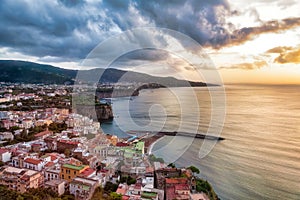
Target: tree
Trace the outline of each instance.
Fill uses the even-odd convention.
[[[113,184],[112,182],[108,182],[105,184],[104,191],[109,192],[115,192],[117,190],[118,186],[117,184]]]
[[[91,199],[92,200],[102,200],[103,198],[103,196],[104,192],[102,187],[100,186],[96,188]]]
[[[176,168],[175,164],[174,163],[170,163],[169,162],[168,167],[175,168]]]
[[[164,162],[163,158],[159,158],[155,157],[152,153],[150,156],[149,154],[149,160],[151,163],[156,162],[164,163]]]
[[[111,192],[109,198],[109,199],[114,200],[121,200],[122,199],[122,195],[115,192]]]
[[[135,179],[130,176],[122,176],[120,180],[120,183],[122,183],[126,182],[128,186],[129,185],[134,184],[136,183],[136,179]]]
[[[197,167],[193,166],[191,166],[187,168],[190,169],[193,173],[194,175],[194,173],[199,174],[200,172],[200,171]]]
[[[64,153],[66,157],[70,157],[71,153],[70,148],[69,150],[68,148],[64,150]]]
[[[25,200],[23,199],[25,198],[20,195],[19,194],[16,200]]]

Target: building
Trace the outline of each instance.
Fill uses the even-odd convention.
[[[8,119],[4,119],[0,121],[0,127],[7,128],[5,129],[10,129],[12,127],[16,125],[14,121]]]
[[[60,178],[65,180],[69,182],[73,181],[71,180],[78,176],[84,171],[88,168],[90,167],[86,165],[82,165],[82,163],[75,163],[73,164],[63,164],[61,167],[60,174]]]
[[[166,188],[165,187],[165,178],[169,178],[180,177],[182,173],[180,169],[174,168],[157,168],[157,166],[155,166],[155,188],[162,189]]]
[[[68,183],[64,180],[52,180],[45,182],[45,186],[46,188],[50,188],[54,191],[60,196],[64,194],[65,192],[65,185]]]
[[[86,178],[76,177],[78,178],[75,178],[71,181],[69,186],[70,194],[73,194],[77,200],[89,200],[92,196],[96,187],[98,186],[98,184],[96,180],[94,180]]]
[[[51,168],[46,169],[44,173],[44,177],[45,181],[58,180],[60,179],[60,168],[56,166],[52,166]]]
[[[193,200],[209,200],[209,199],[205,193],[196,193],[194,194],[190,194],[190,199]]]
[[[50,136],[54,134],[52,133],[54,132],[47,130],[40,132],[36,134],[35,133],[35,138],[38,139],[45,139],[45,138]]]
[[[72,151],[78,147],[78,143],[79,145],[80,143],[75,141],[69,140],[58,140],[57,143],[57,151],[59,152],[63,152],[67,149],[70,149],[68,150]]]
[[[25,129],[28,129],[32,127],[33,125],[33,121],[30,119],[26,119],[22,121],[22,124]]]
[[[43,148],[43,144],[41,143],[33,143],[31,146],[31,150],[34,152],[38,153],[41,152],[42,148]]]
[[[33,188],[38,188],[43,186],[44,180],[42,173],[33,170],[14,168],[16,167],[2,167],[0,171],[0,184],[3,185],[7,186],[9,189],[17,191],[21,193],[28,191],[28,189]]]
[[[190,200],[190,189],[189,182],[187,178],[165,178],[165,189],[166,199],[171,199],[186,200]]]
[[[4,149],[0,149],[0,161],[5,162],[3,163],[10,161],[11,159],[11,152],[7,151],[9,150]]]
[[[44,143],[45,142],[48,149],[52,151],[56,151],[57,149],[57,138],[54,136],[49,136],[51,137],[47,137],[44,139]]]
[[[12,166],[15,167],[19,168],[23,168],[23,165],[25,157],[29,156],[27,155],[29,154],[17,154],[16,156],[12,158]]]
[[[29,169],[35,170],[37,171],[41,171],[44,165],[44,162],[42,160],[33,158],[26,158],[23,163],[23,167]]]
[[[13,136],[12,132],[1,132],[0,135],[0,140],[13,140],[14,138],[14,134]]]

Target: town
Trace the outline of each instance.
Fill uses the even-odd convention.
[[[174,163],[164,163],[163,158],[157,158],[148,152],[152,144],[158,138],[154,136],[146,137],[144,135],[139,137],[130,135],[126,138],[119,138],[114,135],[104,134],[100,126],[100,122],[72,111],[71,106],[71,86],[61,85],[29,85],[1,83],[0,102],[0,193],[11,197],[0,197],[0,199],[27,199],[31,195],[39,199],[94,199],[115,199],[134,200],[141,199],[162,200],[219,199],[208,182],[199,178],[200,170],[193,166],[188,166],[181,168],[176,167]]]

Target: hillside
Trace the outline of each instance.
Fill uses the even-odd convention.
[[[1,72],[0,77],[0,82],[25,83],[30,83],[35,84],[39,83],[50,84],[72,84],[76,77],[78,70],[65,69],[48,65],[41,64],[30,62],[10,60],[0,60],[0,68]],[[81,75],[88,77],[96,73],[103,74],[99,82],[104,83],[114,83],[118,82],[121,78],[122,82],[137,83],[159,83],[163,85],[170,86],[189,86],[186,81],[177,79],[172,77],[160,77],[152,76],[147,74],[110,68],[106,69],[99,68],[95,69],[81,71]],[[193,86],[206,86],[206,84],[201,82],[189,82]]]

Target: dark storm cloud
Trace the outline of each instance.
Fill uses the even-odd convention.
[[[113,10],[109,15],[112,19],[124,29],[127,29],[135,25],[140,20],[148,24],[179,31],[193,38],[201,44],[203,44],[213,36],[221,33],[225,30],[222,27],[225,19],[219,16],[218,9],[229,10],[229,4],[224,0],[209,0],[169,1],[160,0],[154,1],[126,1],[120,0],[116,1],[104,0],[104,5]],[[132,9],[135,9],[140,18],[128,15]]]
[[[185,33],[202,44],[211,37],[211,32],[217,32],[221,30],[220,21],[216,12],[216,7],[220,6],[228,10],[228,4],[223,0],[203,1],[190,0],[186,1],[139,1],[117,0],[113,1],[109,0],[99,1],[67,0],[24,1],[18,0],[13,1],[7,0],[3,0],[0,6],[0,45],[21,53],[40,57],[49,56],[74,58],[84,58],[90,50],[94,48],[97,44],[112,35],[135,27],[144,26],[155,26],[173,29]]]
[[[141,50],[137,50],[129,53],[120,57],[119,61],[134,60],[140,60],[155,61],[159,61],[167,59],[170,56],[168,52],[162,50],[154,49],[143,49]]]
[[[258,34],[285,30],[300,25],[300,18],[287,19],[280,21],[265,22],[261,27],[247,27],[237,31],[232,24],[226,24],[225,20],[227,15],[238,15],[238,11],[231,10],[226,0],[188,0],[184,1],[180,0],[169,1],[159,0],[155,1],[123,0],[105,0],[101,1],[83,0],[46,0],[42,1],[36,0],[31,1],[13,0],[2,0],[0,6],[0,47],[5,47],[10,51],[35,56],[42,58],[59,57],[76,60],[85,58],[90,51],[98,44],[113,35],[132,28],[141,27],[157,27],[173,29],[189,36],[201,44],[218,48],[225,46],[239,44],[254,38]],[[141,55],[131,55],[132,59],[138,60],[143,59],[151,60],[162,59],[156,54],[150,51]],[[225,27],[235,30],[232,35]],[[257,15],[257,19],[260,20],[258,15],[254,10],[252,15]],[[119,48],[121,44],[116,44],[115,48]],[[145,42],[147,40],[140,38]]]
[[[7,47],[14,51],[30,55],[41,57],[46,56],[50,56],[74,58],[84,58],[87,53],[99,42],[104,38],[115,32],[110,30],[116,26],[111,20],[105,17],[105,13],[100,8],[97,12],[93,13],[89,6],[86,5],[84,1],[67,0],[55,1],[31,1],[27,2],[19,0],[11,1],[1,1],[0,8],[0,46]],[[95,4],[93,6],[97,7],[99,5]]]

